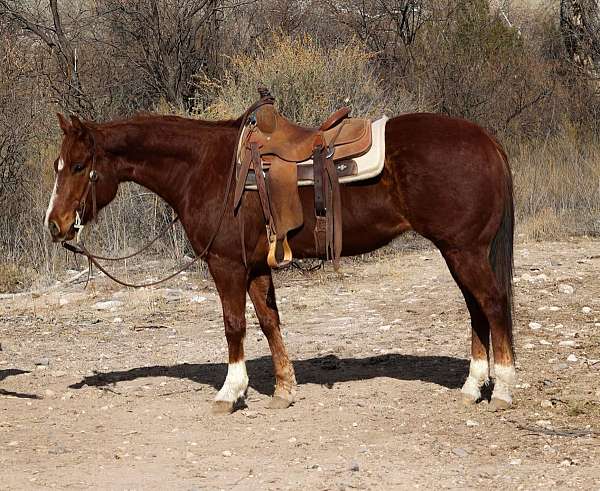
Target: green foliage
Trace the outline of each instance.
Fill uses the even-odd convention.
[[[526,131],[537,132],[537,124],[530,112],[550,95],[552,83],[549,79],[539,78],[539,63],[536,52],[529,52],[521,33],[498,16],[490,14],[487,2],[478,0],[474,2],[451,2],[452,7],[446,7],[438,14],[445,20],[428,23],[421,31],[417,43],[418,56],[412,69],[414,77],[421,81],[427,99],[433,103],[436,110],[478,122],[497,134]]]

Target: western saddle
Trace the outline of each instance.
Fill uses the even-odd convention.
[[[239,138],[237,155],[238,163],[234,207],[238,213],[244,191],[250,183],[258,192],[265,219],[269,244],[268,263],[271,267],[284,267],[292,261],[292,252],[287,239],[288,232],[302,226],[304,219],[298,188],[298,181],[313,181],[316,222],[314,233],[317,255],[333,260],[335,268],[339,267],[342,245],[342,221],[339,176],[350,175],[354,170],[351,158],[363,155],[371,148],[372,140],[370,120],[349,118],[350,109],[345,107],[335,112],[318,128],[304,127],[293,123],[278,113],[274,106],[274,99],[266,88],[258,90],[261,97],[247,113]],[[243,242],[243,228],[241,234]]]

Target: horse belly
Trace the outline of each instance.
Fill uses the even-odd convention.
[[[342,256],[350,256],[370,252],[387,244],[403,232],[410,229],[410,225],[403,215],[393,181],[388,171],[384,170],[383,174],[368,181],[350,184],[341,185],[343,245],[342,250]],[[301,229],[291,235],[290,243],[295,256],[300,258],[317,257],[314,233],[316,221],[314,209],[314,193],[312,188],[300,188],[300,195],[304,212],[304,223]]]

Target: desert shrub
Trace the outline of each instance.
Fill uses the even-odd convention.
[[[297,38],[275,34],[269,42],[258,45],[257,53],[236,55],[231,58],[228,71],[221,80],[200,79],[198,87],[198,95],[193,111],[197,116],[209,118],[230,118],[239,116],[252,103],[258,99],[257,87],[267,87],[276,98],[279,110],[289,118],[307,125],[318,125],[332,112],[345,105],[351,105],[354,116],[378,116],[384,113],[395,114],[416,110],[416,104],[412,96],[400,87],[390,87],[377,75],[372,54],[367,51],[355,40],[344,45],[327,47],[307,36]]]
[[[410,66],[407,83],[416,87],[433,106],[435,111],[468,119],[477,122],[501,137],[506,134],[537,134],[539,130],[539,119],[536,113],[552,92],[552,82],[549,77],[544,76],[548,71],[544,64],[530,48],[522,33],[515,27],[509,26],[499,14],[491,13],[487,1],[481,0],[467,2],[460,0],[451,0],[435,4],[430,20],[420,30],[413,49],[414,62]]]
[[[13,293],[28,288],[32,283],[34,276],[35,276],[32,270],[24,267],[19,266],[13,263],[0,263],[0,293]]]

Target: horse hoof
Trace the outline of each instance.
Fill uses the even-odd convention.
[[[502,399],[492,397],[488,407],[490,411],[494,412],[506,410],[506,409],[510,408],[511,404],[511,403]]]
[[[471,395],[462,393],[462,404],[466,406],[470,406],[475,405],[478,399],[478,398],[475,397]]]
[[[212,409],[212,413],[216,415],[224,415],[231,414],[234,410],[234,403],[227,401],[218,400],[213,402]]]
[[[290,399],[279,396],[273,396],[269,404],[269,408],[272,409],[285,409],[289,407],[294,402]]]

